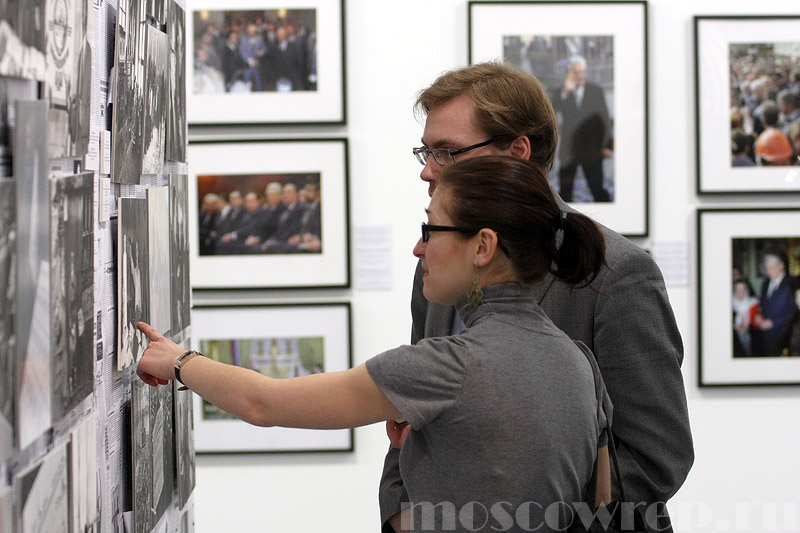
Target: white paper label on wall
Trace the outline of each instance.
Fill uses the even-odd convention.
[[[675,242],[667,242],[655,242],[652,249],[652,253],[655,260],[661,271],[667,286],[689,286],[689,247],[688,242],[681,241]]]
[[[359,289],[390,289],[392,284],[391,279],[391,227],[387,225],[370,225],[355,227],[354,272],[354,288]]]

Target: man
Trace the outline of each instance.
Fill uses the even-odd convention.
[[[683,380],[680,369],[683,356],[682,343],[659,269],[648,254],[608,228],[601,228],[606,240],[606,261],[608,265],[589,287],[574,289],[548,275],[536,286],[540,306],[560,328],[575,339],[583,341],[594,351],[614,407],[613,431],[628,500],[649,504],[668,500],[682,484],[694,459]],[[415,109],[426,117],[422,147],[413,150],[424,167],[420,175],[432,195],[443,166],[457,159],[493,154],[506,154],[535,161],[548,169],[552,167],[558,136],[554,108],[535,77],[499,64],[485,63],[446,73],[420,94]],[[422,293],[422,270],[418,263],[412,296],[412,343],[426,337],[446,335],[460,330],[454,308],[427,302]],[[389,449],[380,488],[381,517],[385,532],[400,528],[400,509],[406,499],[400,474],[398,449]],[[661,515],[658,526],[662,532],[671,529],[664,504],[652,507]],[[400,442],[400,434],[391,429],[397,424],[390,420],[386,426],[394,443]],[[575,212],[562,202],[565,213]]]
[[[282,191],[282,201],[285,207],[278,219],[278,224],[276,229],[270,238],[265,243],[261,245],[261,251],[271,253],[281,253],[285,244],[291,236],[299,232],[301,220],[303,213],[303,206],[299,202],[299,196],[296,185],[290,182],[284,185]]]
[[[262,86],[259,69],[259,64],[267,50],[262,36],[257,34],[257,29],[255,24],[249,23],[246,29],[246,34],[241,36],[239,42],[239,52],[243,61],[248,65],[243,71],[243,80],[251,84],[251,91],[257,92],[262,90]]]
[[[559,192],[562,199],[567,202],[571,202],[575,177],[578,167],[582,169],[595,202],[607,202],[611,200],[608,192],[603,186],[603,160],[608,154],[611,135],[610,119],[603,90],[599,85],[587,81],[586,74],[587,62],[582,56],[573,56],[569,62],[569,69],[559,94],[553,95],[553,104],[561,116],[559,159]]]
[[[754,351],[754,355],[760,356],[775,357],[782,354],[782,342],[795,310],[795,304],[790,279],[787,275],[786,268],[788,261],[786,254],[779,250],[769,250],[764,254],[763,265],[767,278],[762,284],[760,295],[761,314],[756,316],[754,321],[760,332],[760,348]]]

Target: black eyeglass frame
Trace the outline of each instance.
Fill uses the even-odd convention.
[[[458,232],[471,235],[477,234],[479,230],[475,229],[460,228],[455,226],[433,225],[422,222],[421,225],[421,235],[423,243],[427,243],[430,237],[430,233],[439,231],[446,232]],[[510,258],[511,254],[507,247],[501,243],[498,235],[498,246],[506,257]]]
[[[430,154],[434,155],[434,159],[439,165],[444,166],[455,161],[455,156],[480,147],[486,146],[500,139],[500,137],[493,137],[484,141],[461,149],[455,150],[447,148],[436,148],[430,149],[425,146],[413,148],[412,152],[423,166],[427,164],[427,161]],[[445,155],[450,158],[443,163],[441,157]]]

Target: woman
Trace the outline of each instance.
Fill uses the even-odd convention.
[[[759,300],[754,296],[754,292],[747,278],[739,277],[734,280],[734,286],[732,302],[733,318],[733,357],[749,357],[753,355],[754,332],[754,321],[759,309]]]
[[[411,505],[403,525],[465,528],[475,530],[514,524],[528,530],[560,529],[574,516],[562,503],[580,502],[592,475],[609,407],[594,359],[554,326],[534,301],[532,284],[548,273],[575,284],[591,281],[603,264],[604,240],[596,225],[584,215],[560,212],[542,169],[527,161],[503,156],[485,156],[447,165],[433,194],[414,254],[422,260],[425,298],[456,307],[467,328],[459,335],[421,340],[417,345],[391,349],[348,371],[275,381],[250,370],[224,365],[196,355],[187,355],[177,377],[174,367],[183,350],[145,324],[139,325],[152,340],[138,367],[139,376],[150,385],[165,384],[175,376],[208,401],[252,424],[310,428],[346,428],[387,420],[407,419],[412,428],[402,446],[400,468]],[[609,501],[607,456],[602,452],[598,477],[603,480],[597,501]]]

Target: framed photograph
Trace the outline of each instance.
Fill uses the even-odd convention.
[[[470,1],[468,6],[469,32],[469,63],[474,64],[489,61],[500,61],[536,76],[550,96],[556,111],[559,127],[559,147],[549,179],[562,199],[598,221],[627,236],[647,236],[648,225],[647,6],[646,2],[494,2]]]
[[[800,91],[800,16],[695,16],[694,23],[696,98],[697,172],[697,194],[716,193],[747,193],[800,192],[800,182],[797,178],[800,164]]]
[[[800,209],[788,208],[769,209],[700,209],[697,216],[698,240],[698,290],[699,386],[757,385],[800,385]]]
[[[213,359],[253,370],[274,378],[289,378],[316,373],[346,370],[352,365],[350,303],[344,303],[247,306],[196,306],[192,311],[193,348]],[[236,418],[194,395],[194,420],[195,448],[198,453],[353,451],[353,433],[352,429],[332,430],[305,430],[275,427],[267,428],[253,426]]]
[[[267,1],[241,0],[232,6],[221,0],[195,0],[188,14],[187,48],[193,59],[187,62],[187,111],[189,125],[238,123],[265,124],[345,124],[344,25],[344,1],[294,0]]]
[[[197,289],[348,287],[350,283],[347,145],[346,138],[332,139],[303,139],[252,141],[218,141],[190,143],[189,211],[191,271],[191,285]]]

